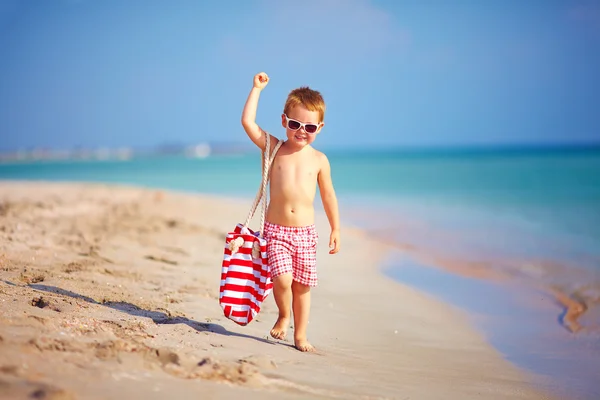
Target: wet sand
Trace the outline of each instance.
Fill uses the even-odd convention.
[[[247,215],[249,204],[227,199],[104,185],[0,182],[0,398],[93,399],[177,399],[279,398],[508,399],[550,399],[532,385],[533,377],[511,365],[472,328],[463,312],[382,275],[378,267],[388,248],[372,241],[361,231],[346,226],[343,231],[342,252],[335,256],[327,255],[328,222],[322,215],[317,222],[321,241],[318,254],[320,285],[314,292],[308,337],[319,351],[311,355],[294,350],[292,342],[271,340],[267,335],[278,313],[270,295],[256,321],[243,328],[224,318],[218,303],[220,268],[225,234]]]
[[[394,279],[430,294],[443,301],[456,306],[468,313],[470,321],[485,335],[486,341],[503,354],[505,358],[517,366],[537,374],[536,384],[562,399],[579,400],[594,400],[600,398],[600,386],[597,377],[600,366],[600,349],[597,335],[583,331],[575,334],[557,325],[556,310],[558,306],[554,298],[543,291],[532,292],[530,287],[457,274],[445,269],[422,263],[404,253],[394,254],[393,263],[384,263],[384,272]],[[591,314],[585,313],[583,321]]]
[[[401,226],[395,223],[391,226],[368,230],[370,235],[394,249],[409,255],[420,263],[465,277],[500,283],[514,284],[528,287],[530,292],[538,292],[553,299],[556,312],[552,319],[568,332],[581,335],[600,335],[600,320],[597,316],[600,311],[600,276],[598,272],[599,259],[587,259],[559,260],[533,256],[517,256],[477,250],[477,244],[465,245],[469,241],[461,236],[462,232],[460,226],[454,229],[433,227],[420,221],[411,220],[412,216],[408,215]],[[384,221],[389,224],[388,219],[370,211],[366,211],[362,219],[369,218],[373,221]],[[401,237],[406,237],[406,241],[398,240],[399,233],[403,233]],[[486,235],[483,230],[479,235]]]

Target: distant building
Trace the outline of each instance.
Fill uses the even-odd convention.
[[[188,147],[185,152],[186,156],[194,158],[204,158],[208,157],[211,153],[211,147],[207,144],[199,144],[197,145]]]

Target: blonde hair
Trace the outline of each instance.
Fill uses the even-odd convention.
[[[288,96],[284,108],[284,113],[287,115],[293,107],[301,105],[310,111],[315,111],[319,112],[319,122],[323,122],[326,108],[324,100],[320,92],[313,90],[308,87],[301,87],[291,91]]]

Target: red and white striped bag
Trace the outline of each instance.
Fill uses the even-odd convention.
[[[266,248],[267,243],[263,236],[265,216],[267,203],[267,188],[270,166],[282,142],[279,141],[270,157],[270,136],[266,133],[266,147],[263,156],[263,170],[262,183],[246,220],[244,224],[237,224],[234,230],[227,234],[225,244],[221,275],[219,301],[225,316],[240,325],[244,326],[251,322],[260,311],[262,303],[272,290],[272,283]],[[259,231],[253,231],[248,226],[258,206],[262,201],[262,210]]]

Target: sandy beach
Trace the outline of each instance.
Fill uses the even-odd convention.
[[[402,399],[551,399],[533,385],[534,378],[507,362],[469,323],[466,316],[459,310],[382,275],[378,263],[386,253],[386,246],[372,241],[358,229],[344,227],[341,252],[334,256],[327,254],[328,223],[322,215],[316,223],[321,239],[318,256],[319,287],[314,290],[308,334],[318,353],[306,354],[294,349],[291,341],[276,341],[267,336],[278,314],[271,294],[257,319],[244,328],[224,318],[218,300],[220,272],[225,234],[245,218],[250,204],[230,199],[108,185],[31,182],[0,182],[0,399],[226,399],[243,397],[247,399],[283,398]]]

